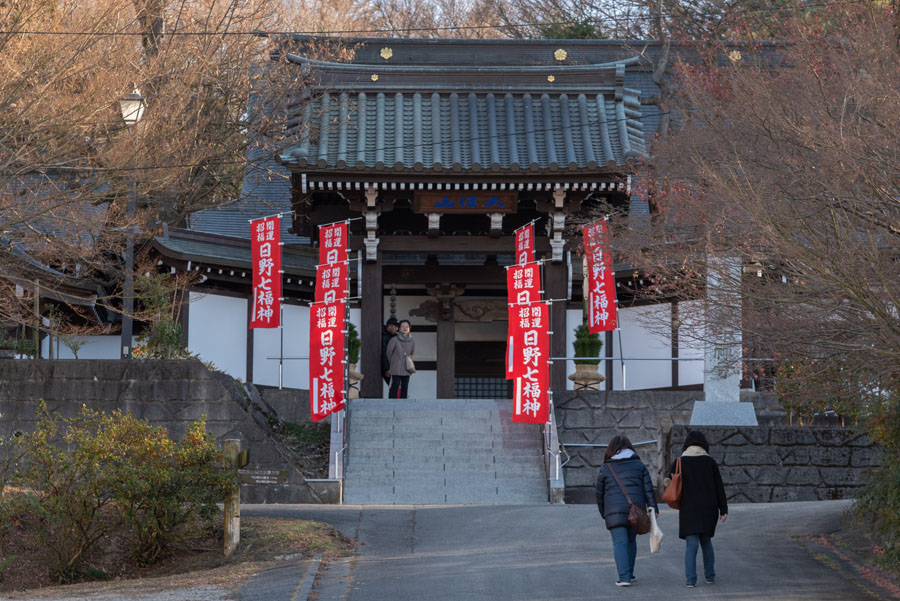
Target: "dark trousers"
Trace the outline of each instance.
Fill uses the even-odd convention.
[[[407,398],[408,390],[408,385],[410,377],[409,375],[403,376],[392,375],[391,380],[391,384],[389,392],[389,398]]]

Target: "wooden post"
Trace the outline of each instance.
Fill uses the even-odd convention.
[[[224,556],[229,557],[234,553],[240,541],[240,485],[238,484],[226,497],[224,504]],[[237,473],[241,440],[233,439],[224,440],[224,453],[229,466]]]
[[[367,261],[362,264],[361,301],[361,341],[360,366],[359,371],[366,376],[361,382],[360,391],[360,396],[364,398],[381,398],[383,394],[383,384],[381,365],[381,338],[384,320],[383,315],[383,295],[381,253],[377,252],[377,261]]]

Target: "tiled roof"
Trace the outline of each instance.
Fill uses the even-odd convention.
[[[185,234],[179,234],[177,230],[170,230],[170,236],[156,236],[152,243],[161,254],[177,259],[208,263],[250,270],[252,265],[251,252],[249,241],[221,236],[209,236]],[[282,255],[283,269],[288,273],[295,273],[314,276],[317,259],[314,251],[300,248],[286,246]]]
[[[292,55],[287,58],[312,71],[320,89],[289,122],[300,142],[279,155],[279,161],[306,171],[399,172],[526,172],[561,171],[569,173],[618,172],[631,160],[645,156],[639,91],[625,87],[625,71],[636,59],[596,65],[553,66],[489,66],[379,65],[326,63]]]
[[[193,213],[189,219],[190,229],[195,231],[247,239],[251,238],[249,220],[280,213],[286,214],[282,221],[282,240],[287,244],[309,244],[309,238],[289,234],[288,229],[291,224],[291,184],[289,175],[284,167],[276,163],[273,156],[264,157],[259,150],[254,149],[249,159],[249,165],[244,177],[241,198],[226,205]]]

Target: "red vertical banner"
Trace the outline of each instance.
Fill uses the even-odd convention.
[[[346,262],[348,258],[347,249],[347,235],[348,233],[347,222],[341,222],[330,225],[319,227],[319,242],[320,246],[319,259],[319,264],[332,264]]]
[[[506,378],[511,380],[514,376],[513,366],[518,362],[516,358],[521,357],[520,339],[516,336],[517,322],[515,310],[517,305],[525,305],[539,301],[541,291],[540,270],[538,264],[532,263],[524,265],[515,265],[507,269],[508,311],[508,331],[506,359]]]
[[[606,221],[599,221],[585,227],[583,231],[584,245],[588,273],[585,274],[585,293],[588,298],[588,326],[590,333],[595,333],[617,329],[617,314],[615,282],[612,259],[609,249],[608,227]]]
[[[333,303],[340,301],[346,301],[347,297],[347,292],[348,262],[332,264],[322,264],[317,266],[316,270],[315,302]]]
[[[550,303],[537,302],[526,305],[516,305],[515,310],[517,325],[516,341],[522,351],[514,366],[515,378],[515,392],[513,416],[513,422],[534,423],[546,423],[549,418],[549,325]]]
[[[521,264],[532,263],[535,261],[534,224],[532,223],[518,229],[515,233],[516,255],[516,264],[523,265]]]
[[[345,343],[344,330],[346,306],[342,301],[335,303],[315,303],[310,308],[310,324],[309,383],[311,416],[313,421],[319,421],[330,414],[344,409],[344,369]]]
[[[280,326],[282,283],[281,270],[280,219],[278,216],[251,221],[252,286],[253,290],[251,318],[249,328],[275,328]]]

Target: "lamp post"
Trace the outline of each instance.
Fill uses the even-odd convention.
[[[121,359],[132,359],[133,321],[132,317],[134,306],[134,286],[133,273],[134,251],[134,232],[133,223],[135,218],[136,188],[136,176],[132,175],[127,206],[128,223],[126,232],[126,258],[123,297],[123,309],[121,343]],[[119,100],[122,118],[127,127],[131,128],[139,122],[147,105],[136,87],[133,92]]]

